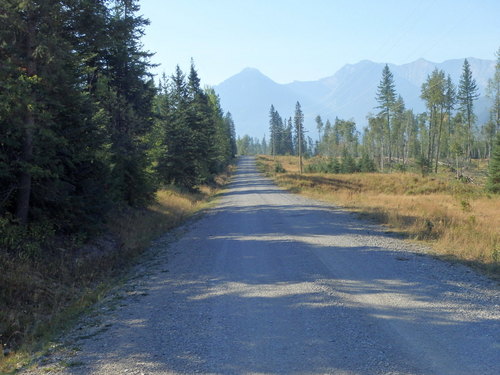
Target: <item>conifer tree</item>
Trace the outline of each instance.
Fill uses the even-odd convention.
[[[0,91],[0,120],[2,131],[2,139],[0,149],[0,186],[6,191],[0,191],[0,214],[12,213],[22,225],[31,220],[49,219],[62,231],[71,230],[78,224],[96,220],[106,206],[103,202],[106,176],[104,161],[101,157],[102,135],[93,117],[93,106],[81,91],[86,62],[76,45],[77,36],[84,33],[73,15],[81,10],[82,4],[53,1],[29,1],[23,2],[2,0],[2,15],[6,22],[1,22],[0,37],[4,42],[0,47],[0,83],[3,87]]]
[[[359,161],[359,165],[357,169],[361,172],[367,173],[368,172],[374,172],[376,171],[376,167],[374,161],[370,157],[368,153],[369,152],[363,151],[361,157]]]
[[[163,183],[173,183],[186,188],[193,188],[196,184],[196,150],[194,146],[194,135],[192,129],[188,126],[189,112],[189,101],[185,76],[178,65],[175,72],[171,77],[171,81],[169,89],[164,95],[168,108],[165,117],[161,119],[162,123],[165,128],[163,142],[165,149],[164,153],[160,156],[157,169],[161,176]]]
[[[283,121],[279,114],[275,109],[273,105],[271,105],[269,116],[270,136],[270,140],[271,154],[274,156],[283,154],[283,147],[284,143],[283,140],[284,130]]]
[[[301,107],[300,103],[297,101],[295,108],[294,123],[294,127],[296,142],[296,147],[297,153],[299,157],[299,170],[301,174],[303,171],[303,165],[302,160],[303,154],[307,147],[305,147],[306,143],[304,135],[304,116]]]
[[[497,133],[496,140],[493,151],[491,160],[490,161],[488,178],[487,187],[488,190],[494,193],[500,193],[500,133]]]
[[[207,182],[217,170],[216,153],[214,140],[216,133],[216,123],[222,120],[222,111],[217,99],[214,97],[210,106],[206,93],[200,88],[200,80],[194,66],[193,60],[191,62],[190,71],[187,82],[188,106],[188,113],[187,126],[191,128],[192,136],[191,140],[193,149],[196,169],[195,174],[198,180],[198,184]]]
[[[286,126],[284,130],[283,143],[284,141],[284,153],[290,155],[294,155],[293,130],[292,119],[293,118],[289,117],[286,123]]]
[[[376,100],[379,104],[378,109],[380,109],[379,116],[383,116],[385,119],[385,131],[387,134],[387,150],[390,163],[392,156],[392,146],[390,141],[391,137],[391,117],[396,101],[396,96],[395,85],[393,75],[387,64],[386,64],[383,70],[381,80],[377,88]],[[385,152],[384,148],[382,148],[383,155]]]
[[[464,61],[462,74],[459,83],[457,97],[460,110],[463,113],[467,126],[466,154],[469,159],[472,157],[472,133],[475,117],[473,106],[475,100],[479,99],[479,94],[476,82],[472,76],[472,72],[470,66],[466,58]]]

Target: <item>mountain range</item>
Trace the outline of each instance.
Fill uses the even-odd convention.
[[[353,118],[360,132],[367,124],[366,116],[370,113],[377,113],[376,93],[385,63],[378,63],[366,60],[353,64],[347,64],[331,76],[315,81],[296,81],[286,84],[278,84],[255,68],[247,68],[214,87],[220,98],[223,109],[231,113],[235,122],[236,131],[239,136],[247,134],[253,137],[262,138],[264,134],[268,134],[269,110],[272,103],[283,118],[293,117],[296,102],[300,101],[305,119],[305,126],[313,139],[317,133],[314,119],[318,115],[333,122],[336,117],[348,120]],[[394,78],[396,92],[402,96],[407,108],[413,109],[414,113],[425,112],[425,104],[420,97],[421,87],[431,72],[436,68],[440,69],[450,76],[457,87],[462,72],[464,59],[455,59],[437,63],[421,59],[401,65],[388,64]],[[471,57],[467,59],[481,96],[475,104],[475,110],[480,124],[487,120],[489,101],[484,95],[488,80],[494,75],[495,64],[494,60],[484,60]]]

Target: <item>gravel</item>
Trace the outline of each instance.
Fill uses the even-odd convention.
[[[155,256],[144,261],[128,283],[95,308],[94,313],[86,317],[46,356],[38,361],[38,366],[24,374],[219,374],[377,374],[500,375],[500,296],[498,284],[461,265],[444,262],[426,254],[426,249],[397,238],[379,226],[359,220],[356,216],[339,208],[285,192],[256,172],[254,158],[244,157],[230,187],[217,206],[200,219],[159,240],[151,251]]]

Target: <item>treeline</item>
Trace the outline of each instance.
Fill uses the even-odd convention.
[[[149,202],[158,188],[165,184],[175,184],[191,189],[208,182],[230,162],[236,152],[234,125],[230,114],[224,114],[214,90],[200,88],[200,81],[193,63],[187,76],[178,68],[170,78],[164,77],[157,88],[150,72],[149,53],[143,50],[140,41],[148,21],[139,15],[138,0],[94,0],[34,1],[0,0],[1,17],[0,42],[0,229],[14,223],[32,226],[43,222],[43,228],[65,233],[79,231],[101,220],[109,209],[120,205],[141,206]]]
[[[306,137],[304,127],[304,116],[299,102],[297,102],[295,108],[294,117],[282,117],[272,104],[269,112],[269,128],[270,138],[269,142],[267,141],[265,135],[261,142],[259,139],[253,138],[247,135],[237,139],[237,149],[239,154],[260,154],[283,155],[299,155],[299,153],[305,156],[312,156],[314,153],[315,145],[311,137]]]
[[[487,93],[494,103],[490,113],[490,121],[477,127],[474,105],[479,96],[477,85],[473,77],[468,61],[465,58],[460,81],[456,85],[444,71],[436,69],[428,76],[421,89],[421,99],[426,103],[427,111],[420,114],[414,114],[412,110],[406,108],[403,98],[397,94],[392,74],[386,64],[383,71],[376,98],[380,112],[376,115],[370,115],[368,119],[369,123],[363,134],[363,144],[366,150],[379,161],[380,168],[384,170],[386,162],[390,164],[395,160],[404,166],[410,158],[418,160],[436,173],[441,160],[451,163],[459,170],[464,164],[474,158],[491,158],[496,135],[500,129],[499,103],[500,63],[497,63],[496,74],[490,80]]]
[[[425,102],[427,109],[425,113],[416,114],[406,107],[404,100],[397,92],[392,74],[387,64],[383,69],[376,95],[378,114],[368,114],[368,125],[361,135],[356,129],[355,122],[336,119],[333,126],[327,121],[325,125],[319,115],[316,119],[317,127],[320,135],[316,154],[337,157],[347,152],[356,158],[366,154],[375,161],[380,170],[389,170],[393,168],[405,169],[410,160],[427,170],[437,172],[441,161],[454,166],[458,173],[465,164],[474,158],[491,158],[496,135],[500,130],[500,51],[496,67],[496,72],[489,82],[487,94],[493,102],[488,123],[477,125],[474,105],[479,96],[477,85],[473,77],[468,60],[464,60],[460,81],[456,85],[444,71],[436,69],[428,76],[421,89],[421,99]]]
[[[486,94],[492,101],[489,121],[483,124],[477,124],[477,118],[474,111],[474,105],[479,96],[477,85],[473,77],[468,60],[464,60],[461,77],[457,84],[444,71],[436,69],[428,76],[421,89],[421,98],[426,104],[427,112],[415,114],[412,109],[406,108],[404,100],[397,92],[392,74],[387,64],[384,68],[376,95],[378,114],[368,114],[368,125],[362,133],[358,132],[354,121],[336,118],[332,124],[328,118],[325,123],[319,114],[315,120],[319,137],[314,143],[309,136],[304,146],[305,155],[320,155],[330,158],[346,160],[353,157],[359,164],[363,158],[365,167],[358,166],[357,170],[366,169],[367,165],[380,170],[405,169],[411,160],[424,170],[437,172],[441,161],[454,167],[459,175],[462,167],[475,158],[494,158],[494,148],[496,137],[500,132],[500,51],[499,49],[495,73],[489,81]],[[285,122],[271,106],[270,117],[270,141],[254,139],[247,136],[240,139],[240,152],[286,155],[298,155],[298,149],[291,117]],[[338,165],[346,165],[340,160],[326,162],[315,169],[342,170]]]

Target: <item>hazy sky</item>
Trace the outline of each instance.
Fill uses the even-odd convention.
[[[422,57],[433,62],[441,62],[448,59],[471,57],[495,59],[495,53],[500,46],[500,0],[247,0],[140,0],[142,14],[151,21],[143,40],[145,49],[156,53],[151,62],[162,64],[154,72],[171,74],[178,63],[184,71],[188,69],[192,56],[203,84],[215,85],[248,67],[254,67],[279,83],[314,80],[332,75],[344,65],[366,59],[377,62],[401,64],[408,63]]]

